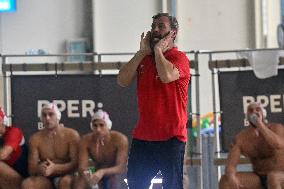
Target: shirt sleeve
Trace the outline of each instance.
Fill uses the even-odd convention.
[[[14,149],[12,150],[16,150],[19,146],[21,142],[23,135],[20,129],[15,127],[14,127],[7,129],[7,133],[4,140],[4,145],[6,146],[10,146]]]
[[[177,51],[176,53],[172,54],[168,57],[166,57],[171,63],[175,65],[179,72],[180,78],[189,78],[190,74],[189,68],[190,63],[187,57],[183,52]]]

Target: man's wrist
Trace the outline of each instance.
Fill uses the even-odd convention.
[[[155,54],[159,53],[163,53],[163,51],[160,47],[156,47],[154,48]]]
[[[227,175],[235,175],[236,173],[236,169],[234,167],[230,166],[228,166],[227,168],[226,166],[225,173]]]
[[[231,177],[236,175],[236,172],[234,171],[228,171],[230,172],[225,172],[225,174],[227,177]]]
[[[137,56],[143,56],[143,57],[147,55],[147,52],[144,50],[138,50],[136,53]]]

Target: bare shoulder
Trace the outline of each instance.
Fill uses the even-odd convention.
[[[272,129],[279,129],[284,130],[284,126],[282,124],[278,123],[269,123],[268,126],[269,127]]]
[[[67,134],[74,135],[79,135],[78,131],[77,131],[74,129],[66,127],[62,127],[62,131]]]
[[[40,130],[30,136],[29,141],[30,144],[36,144],[40,142],[42,140],[43,136],[43,132],[44,131]]]
[[[126,136],[126,135],[123,134],[117,131],[111,131],[111,136],[113,140],[115,140],[116,143],[123,144],[128,144],[128,140]]]
[[[64,133],[65,136],[71,140],[76,140],[80,139],[80,135],[79,135],[78,131],[77,131],[74,129],[66,127],[61,127],[60,129],[61,131],[59,132]]]
[[[281,132],[282,131],[283,133],[284,129],[284,126],[282,124],[278,123],[269,123],[268,126],[271,130],[277,132]]]
[[[83,135],[80,140],[82,144],[83,143],[90,143],[92,139],[92,133],[88,133],[84,135]]]
[[[239,133],[235,135],[233,143],[233,145],[242,146],[243,143],[247,143],[247,141],[250,137],[251,133],[251,128],[245,128],[243,129],[239,132]]]

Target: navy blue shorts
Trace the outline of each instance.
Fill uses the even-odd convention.
[[[125,186],[125,182],[124,182],[123,178],[125,178],[123,174],[114,174],[116,175],[105,176],[100,180],[99,185],[101,187],[104,189],[116,189],[127,188],[127,186]]]
[[[100,182],[101,182],[104,189],[110,189],[110,187],[109,178],[105,176],[104,176]]]
[[[176,138],[172,138],[166,141],[152,142],[133,139],[131,147],[130,152],[128,163],[128,175],[127,173],[129,189],[148,189],[151,184],[152,179],[160,170],[162,175],[163,181],[163,189],[183,189],[183,164],[185,148],[185,143],[181,141]]]
[[[259,176],[261,184],[262,185],[264,189],[267,189],[268,188],[267,183],[267,176],[265,175],[260,175],[256,174]]]
[[[28,148],[26,144],[25,143],[22,147],[21,145],[22,151],[21,155],[17,160],[13,165],[12,164],[13,169],[17,171],[21,176],[25,178],[29,176],[28,173],[28,168],[27,164],[28,160],[27,157],[28,159]]]

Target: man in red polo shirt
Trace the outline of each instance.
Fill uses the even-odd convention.
[[[144,32],[141,36],[140,49],[134,56],[120,71],[117,80],[119,85],[124,87],[130,85],[135,78],[137,79],[137,92],[139,119],[133,132],[133,139],[130,152],[128,164],[128,183],[130,189],[144,189],[149,188],[151,180],[156,174],[160,170],[163,176],[163,189],[182,189],[183,162],[185,143],[187,139],[186,125],[187,121],[187,114],[186,109],[188,97],[188,89],[190,73],[189,70],[189,62],[185,54],[177,49],[174,44],[175,39],[178,31],[178,23],[176,18],[166,13],[159,13],[153,17],[151,29],[144,38]]]
[[[13,189],[20,188],[22,179],[27,176],[27,155],[28,151],[26,146],[24,137],[22,132],[19,128],[8,126],[7,119],[4,110],[0,106],[0,188],[2,189],[6,188]]]

